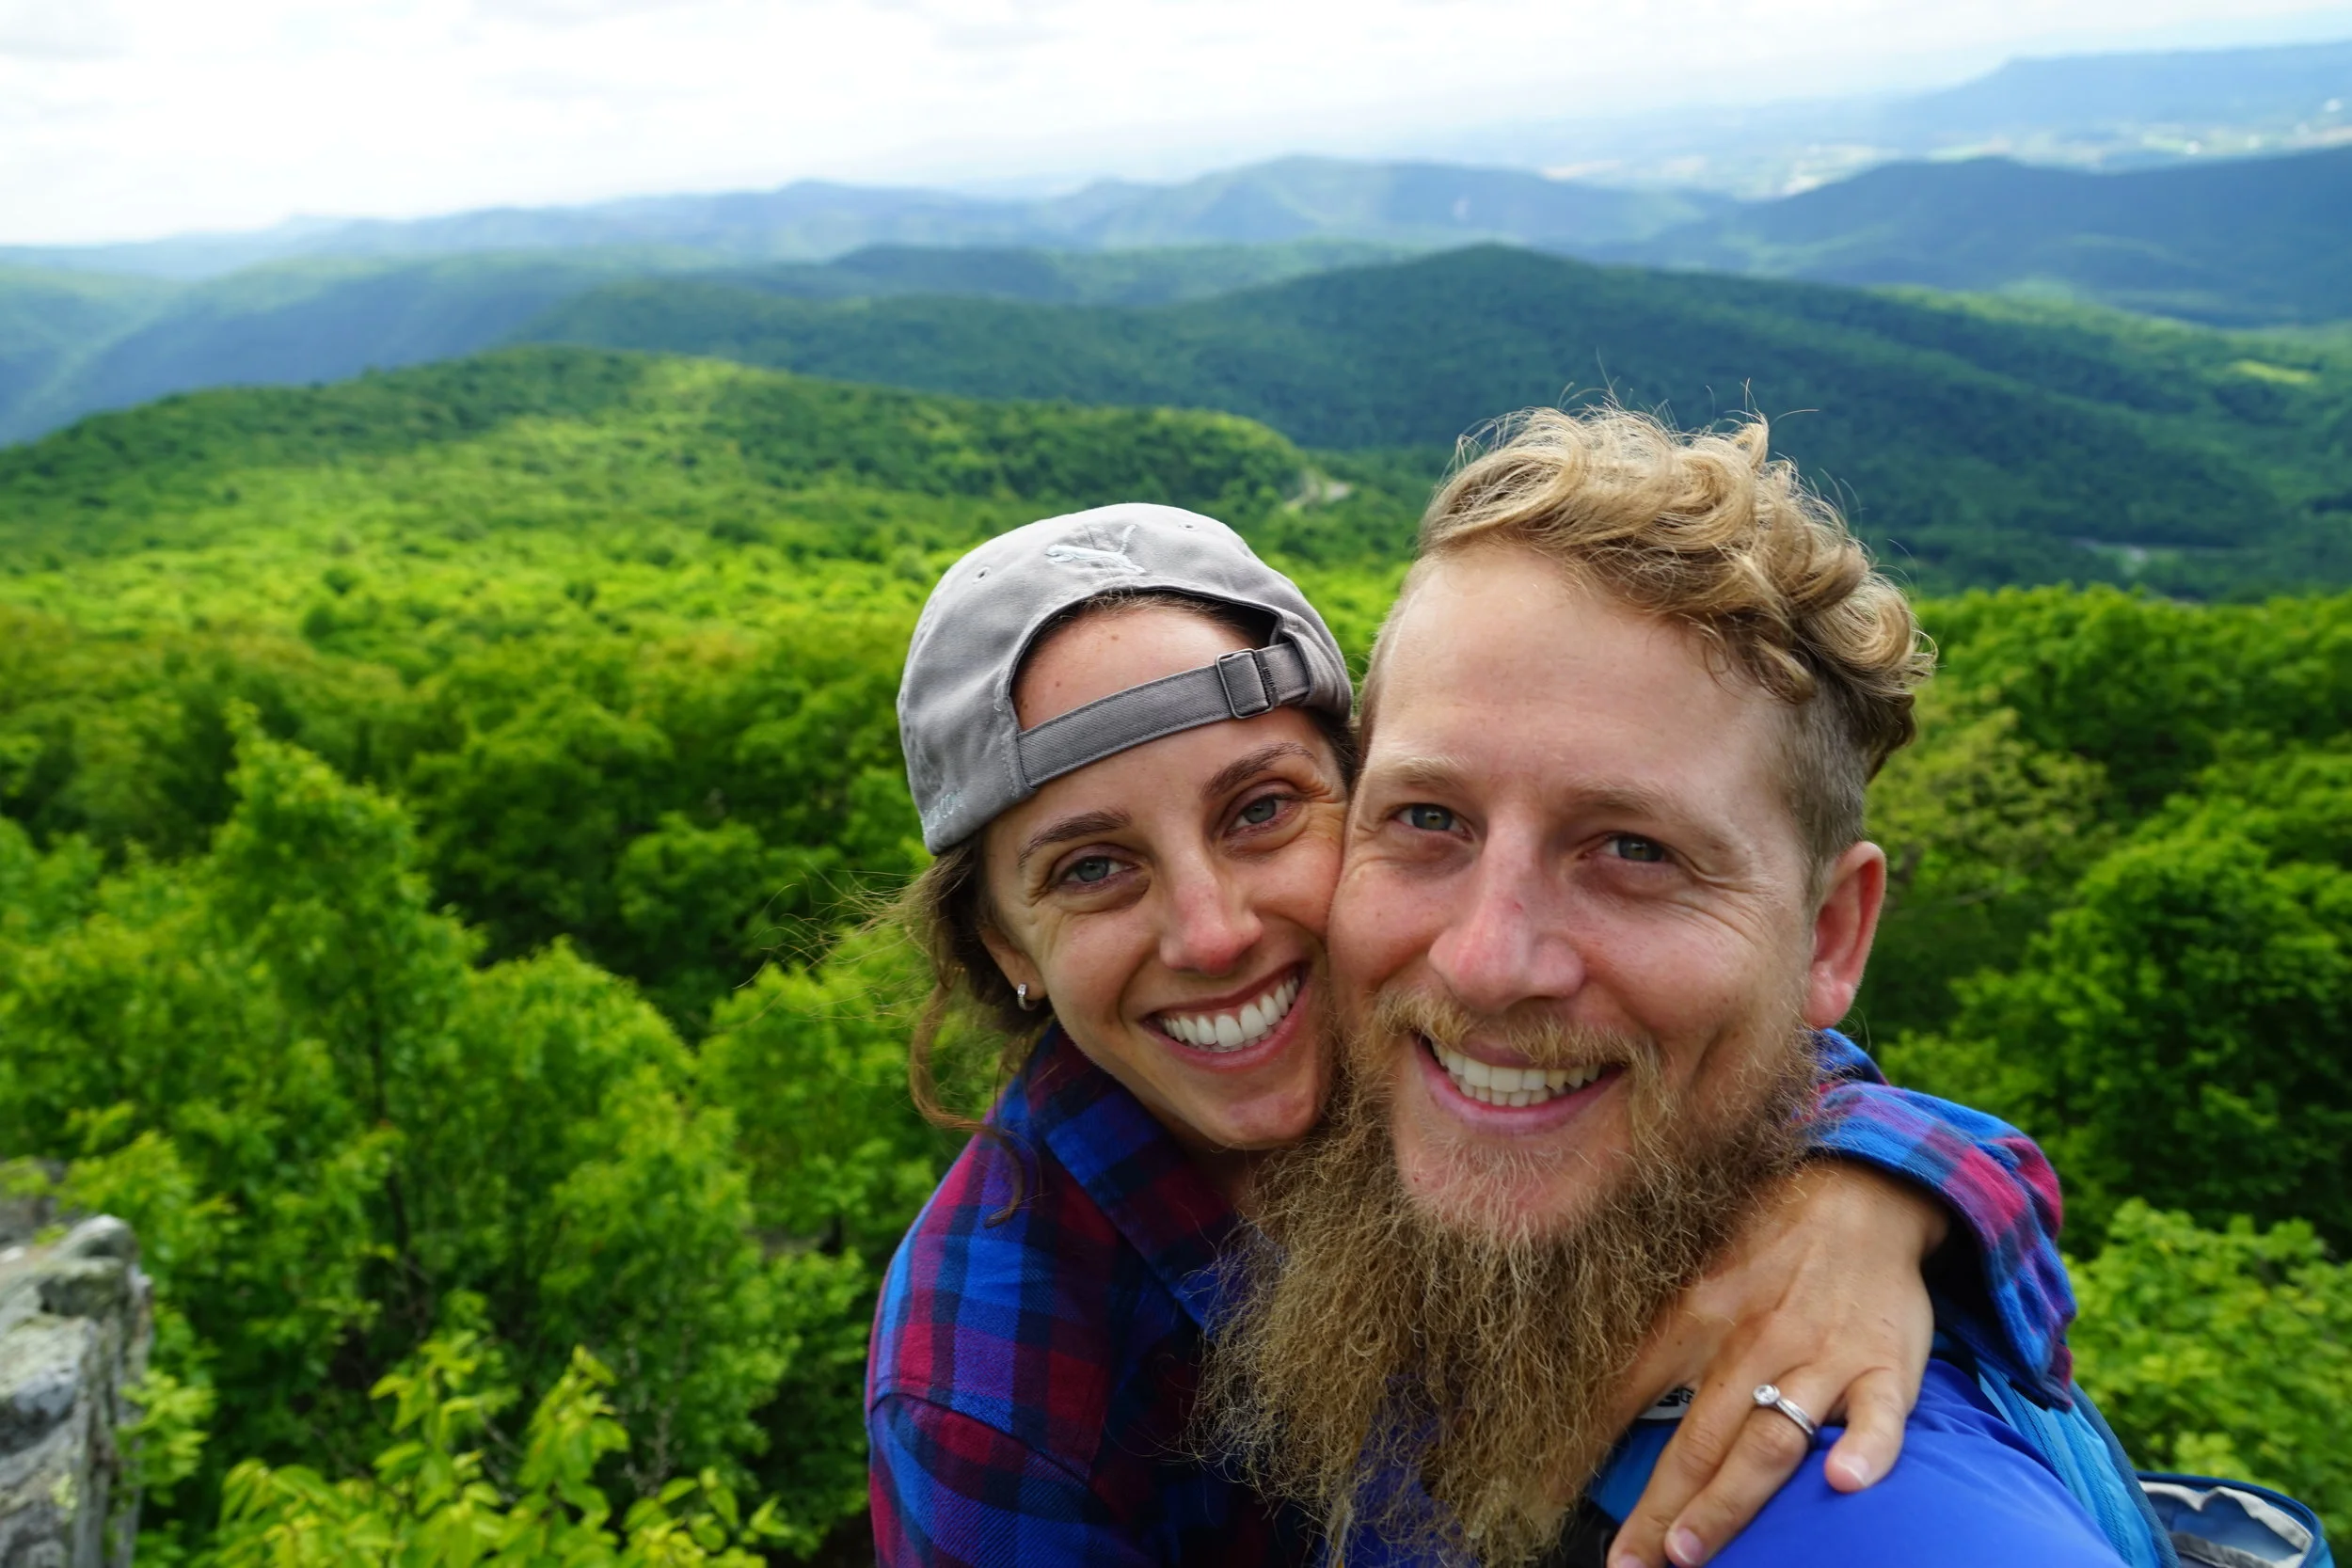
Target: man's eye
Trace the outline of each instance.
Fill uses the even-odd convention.
[[[1239,821],[1247,825],[1263,825],[1271,821],[1278,816],[1282,802],[1279,796],[1269,795],[1254,800],[1242,808],[1238,815]]]
[[[1608,842],[1612,852],[1621,859],[1645,863],[1661,863],[1670,858],[1666,847],[1657,841],[1637,834],[1613,834]]]
[[[1066,880],[1081,885],[1097,884],[1116,872],[1117,862],[1108,856],[1089,856],[1082,858],[1072,864],[1065,876]]]
[[[1436,832],[1450,832],[1456,827],[1457,817],[1449,810],[1439,806],[1417,803],[1404,808],[1401,816],[1407,826],[1417,831]]]

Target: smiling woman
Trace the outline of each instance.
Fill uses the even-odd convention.
[[[1317,1547],[1308,1516],[1252,1494],[1191,1428],[1205,1338],[1225,1317],[1220,1282],[1268,1156],[1304,1138],[1328,1097],[1334,995],[1324,939],[1342,862],[1352,768],[1345,663],[1313,607],[1218,522],[1166,507],[1129,505],[1034,523],[979,547],[941,578],[913,638],[898,707],[911,784],[934,860],[900,910],[938,982],[910,1062],[916,1098],[935,1110],[930,1043],[957,1008],[1003,1038],[1002,1095],[901,1245],[883,1287],[869,1365],[867,1412],[876,1542],[884,1564],[1041,1561],[1277,1563],[1309,1560]],[[1890,1166],[1949,1201],[1964,1231],[1934,1201],[1852,1164],[1817,1163],[1804,1187],[1721,1259],[1703,1326],[1671,1335],[1622,1419],[1677,1384],[1776,1381],[1823,1411],[1852,1411],[1832,1481],[1851,1490],[1887,1472],[1928,1348],[1922,1259],[1947,1233],[2039,1255],[2049,1238],[2015,1229],[2045,1165],[2003,1148],[2026,1195],[1974,1193],[1941,1168]],[[1734,1453],[1701,1526],[1718,1545],[1794,1468]],[[1489,1115],[1529,1115],[1538,1097],[1573,1104],[1600,1088],[1470,1060]],[[1713,1460],[1660,1484],[1670,1502],[1715,1475]],[[1870,1106],[1900,1098],[1840,1061]],[[1810,1122],[1790,1122],[1787,1141],[1835,1148]],[[1639,872],[1646,841],[1628,840],[1628,872]],[[1888,1119],[1923,1115],[1906,1100]]]
[[[1251,718],[1185,731],[1064,775],[998,818],[981,837],[989,923],[982,937],[1000,973],[1052,1005],[1063,1026],[1090,1043],[1089,1055],[1200,1156],[1216,1160],[1230,1199],[1241,1172],[1220,1157],[1291,1142],[1311,1126],[1322,1099],[1320,931],[1337,873],[1345,786],[1339,746],[1299,707],[1279,707]],[[1049,633],[1031,656],[1016,687],[1016,713],[1025,729],[1256,644],[1229,621],[1173,602],[1130,599],[1094,610]],[[1198,778],[1197,791],[1170,785]]]

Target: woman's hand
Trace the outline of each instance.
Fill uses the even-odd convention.
[[[1647,1402],[1679,1386],[1697,1393],[1611,1549],[1610,1568],[1697,1567],[1739,1532],[1805,1459],[1811,1445],[1793,1421],[1752,1402],[1756,1386],[1769,1382],[1824,1426],[1842,1419],[1847,1429],[1824,1461],[1826,1479],[1838,1491],[1859,1491],[1889,1473],[1902,1447],[1904,1423],[1917,1397],[1932,1338],[1932,1315],[1920,1264],[1943,1241],[1950,1223],[1942,1204],[1914,1187],[1846,1161],[1809,1164],[1750,1225],[1722,1265],[1690,1291],[1646,1352],[1629,1382],[1629,1421]]]

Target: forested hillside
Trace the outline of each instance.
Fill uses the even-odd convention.
[[[141,1560],[277,1561],[287,1532],[405,1528],[442,1474],[476,1467],[478,1525],[590,1554],[627,1511],[647,1565],[730,1539],[786,1558],[854,1548],[864,1495],[857,1390],[877,1272],[952,1148],[905,1107],[901,1054],[916,997],[907,952],[857,927],[865,907],[920,863],[890,706],[912,615],[933,576],[967,542],[1046,512],[1118,499],[1165,499],[1227,516],[1302,580],[1359,654],[1391,592],[1420,493],[1229,415],[972,401],[803,379],[715,362],[536,348],[309,390],[209,392],[99,419],[0,456],[0,1130],[6,1178],[135,1221],[162,1301]],[[1928,603],[1946,657],[1921,744],[1876,786],[1873,821],[1895,860],[1895,899],[1855,1025],[1900,1073],[2019,1118],[2060,1160],[2083,1296],[2082,1373],[2146,1462],[2234,1469],[2297,1489],[2352,1525],[2352,1271],[2331,1258],[2352,1236],[2340,1062],[2352,1009],[2351,595],[2204,609],[2106,590],[2043,589]]]
[[[336,261],[285,263],[187,287],[117,279],[74,279],[87,292],[105,284],[123,303],[105,314],[62,315],[50,303],[56,275],[0,275],[0,311],[40,319],[48,328],[48,353],[22,377],[0,383],[0,442],[39,435],[92,410],[128,406],[173,392],[215,386],[300,383],[342,379],[367,370],[462,356],[498,342],[555,304],[607,281],[662,270],[659,256],[587,252],[573,254],[508,254],[393,264]]]
[[[493,252],[425,259],[327,259],[274,263],[184,286],[133,277],[0,270],[0,443],[37,436],[87,413],[214,386],[309,384],[472,353],[502,343],[551,307],[613,279],[682,275],[771,294],[824,299],[926,293],[1056,303],[1158,305],[1402,255],[1396,247],[1341,240],[1277,244],[1077,251],[868,247],[824,262],[726,263],[711,253],[639,246]]]
[[[1909,284],[1977,292],[2023,290],[2094,301],[2122,309],[2224,325],[2312,324],[2352,318],[2352,147],[2286,156],[2211,160],[2108,173],[2033,166],[2003,158],[1891,165],[1782,199],[1741,204],[1649,239],[1605,249],[1613,260],[1855,284]]]
[[[2046,308],[1613,269],[1493,247],[1329,273],[1163,309],[1077,309],[930,297],[820,303],[688,280],[621,283],[562,306],[530,330],[536,338],[708,355],[821,374],[977,394],[1216,407],[1252,416],[1317,449],[1422,448],[1421,472],[1432,476],[1455,437],[1499,411],[1599,391],[1697,423],[1752,407],[1775,420],[1780,445],[1842,496],[1857,527],[1915,581],[1931,589],[2107,577],[2202,594],[2352,578],[2337,516],[2352,503],[2344,464],[2352,448],[2352,362],[2325,350]]]
[[[966,543],[1048,509],[1141,495],[1219,511],[1266,539],[1343,521],[1289,511],[1306,465],[1281,438],[1231,417],[982,404],[807,383],[721,365],[536,351],[310,392],[214,393],[96,420],[0,460],[0,1150],[68,1163],[66,1195],[133,1217],[163,1290],[167,1463],[153,1470],[152,1552],[209,1539],[230,1465],[253,1457],[356,1475],[383,1438],[367,1390],[433,1336],[490,1347],[475,1381],[538,1400],[584,1345],[619,1375],[610,1397],[634,1446],[597,1478],[626,1498],[700,1473],[778,1500],[774,1539],[803,1551],[863,1505],[856,1397],[874,1275],[945,1150],[900,1102],[902,956],[885,946],[801,970],[917,858],[889,704],[910,618],[935,565]]]
[[[37,403],[87,349],[128,329],[171,294],[171,287],[144,279],[0,268],[0,441],[29,432],[32,427],[18,424],[18,411]]]

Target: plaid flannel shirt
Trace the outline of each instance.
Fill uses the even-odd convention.
[[[1217,1313],[1216,1259],[1238,1219],[1161,1124],[1053,1029],[991,1116],[1002,1138],[976,1137],[953,1166],[897,1252],[879,1301],[866,1384],[871,1505],[879,1562],[887,1565],[1289,1563],[1309,1560],[1312,1539],[1295,1515],[1266,1506],[1238,1481],[1184,1448],[1205,1326]],[[1945,1316],[1979,1343],[2004,1345],[2013,1365],[2045,1369],[2044,1393],[2063,1400],[2068,1370],[2062,1334],[2074,1307],[2055,1243],[2060,1206],[2055,1175],[2032,1142],[1990,1117],[1887,1086],[1867,1056],[1839,1035],[1819,1038],[1825,1083],[1813,1145],[1921,1182],[1945,1199],[1966,1229],[1946,1252],[1978,1256],[1939,1281]]]

